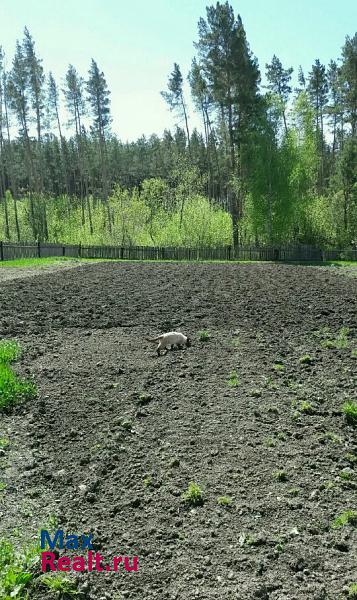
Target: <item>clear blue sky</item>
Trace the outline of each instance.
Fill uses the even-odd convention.
[[[6,52],[8,67],[12,60],[16,39],[21,39],[24,27],[28,27],[35,40],[38,54],[42,58],[45,71],[51,70],[60,84],[70,62],[86,78],[92,56],[104,72],[111,92],[112,128],[122,140],[135,139],[143,134],[162,133],[165,128],[172,128],[175,122],[159,93],[165,86],[174,61],[179,63],[183,73],[187,74],[194,52],[193,41],[197,39],[197,22],[200,16],[206,17],[205,7],[210,3],[205,0],[3,0],[0,4],[0,44]],[[274,53],[280,58],[284,66],[294,66],[296,73],[300,63],[306,72],[316,58],[327,64],[331,58],[338,58],[346,35],[354,35],[357,21],[357,3],[352,0],[335,1],[331,0],[233,0],[231,4],[242,17],[252,51],[257,57],[262,72]],[[198,117],[191,112],[190,122],[191,127],[199,123]]]

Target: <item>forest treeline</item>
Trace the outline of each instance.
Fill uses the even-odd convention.
[[[357,239],[357,34],[341,41],[341,55],[325,65],[316,59],[307,73],[283,64],[275,54],[264,68],[266,84],[261,83],[262,69],[249,47],[242,21],[229,4],[220,2],[206,8],[206,15],[199,20],[195,52],[189,73],[182,73],[179,64],[175,63],[162,96],[176,117],[176,130],[124,143],[111,130],[110,92],[104,74],[93,58],[87,74],[79,74],[74,65],[69,65],[63,81],[56,82],[51,72],[46,73],[30,32],[25,28],[23,40],[17,42],[12,63],[0,52],[0,238],[16,240],[33,239],[69,242],[168,245],[212,245],[250,243],[307,243],[328,246],[350,246]],[[190,131],[190,117],[184,83],[187,79],[193,103],[202,120],[202,129]]]

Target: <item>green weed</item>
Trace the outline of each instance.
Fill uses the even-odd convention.
[[[237,371],[232,371],[229,376],[229,378],[227,381],[227,385],[230,387],[238,387],[240,384],[239,378],[237,373],[235,372]]]
[[[52,591],[56,593],[61,597],[66,598],[73,598],[80,593],[77,591],[75,582],[70,579],[62,574],[44,575],[40,577],[39,583],[45,586]]]
[[[349,600],[357,600],[357,583],[351,583],[348,589],[348,596]]]
[[[7,364],[13,362],[20,357],[21,353],[21,349],[19,345],[16,341],[8,340],[0,340],[0,363],[5,363]]]
[[[217,503],[221,506],[228,506],[232,504],[232,498],[231,498],[227,496],[221,496],[217,498]]]
[[[313,361],[312,357],[309,355],[305,355],[301,357],[300,356],[299,363],[305,365],[310,365]]]
[[[282,371],[286,368],[285,367],[281,362],[277,362],[273,365],[273,369],[277,371]]]
[[[332,528],[336,529],[347,525],[357,526],[357,512],[352,510],[347,510],[340,515],[335,518],[332,524]]]
[[[189,504],[194,505],[199,505],[203,504],[203,493],[201,489],[196,483],[192,482],[191,482],[188,487],[187,491],[182,494],[182,496],[183,500]]]
[[[273,476],[277,481],[281,482],[285,482],[289,479],[288,478],[286,471],[282,470],[278,470],[278,471],[273,472]]]
[[[307,414],[311,414],[315,411],[313,411],[313,406],[307,401],[302,401],[300,404],[299,408],[300,412]]]
[[[210,338],[211,337],[208,331],[207,330],[203,330],[198,332],[200,342],[207,342]]]
[[[357,426],[357,402],[349,401],[344,404],[342,408],[342,411],[346,418],[348,424],[352,425],[353,426]]]
[[[0,362],[0,410],[9,408],[21,401],[31,399],[36,396],[36,387],[32,382],[21,379],[14,373],[8,364]]]

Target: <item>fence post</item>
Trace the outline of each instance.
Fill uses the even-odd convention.
[[[78,246],[78,257],[81,257],[82,255],[82,248],[81,241]]]
[[[4,259],[3,245],[3,241],[0,241],[0,260],[3,261]]]
[[[63,246],[62,249],[62,256],[65,256],[65,246]]]
[[[41,258],[41,243],[42,242],[38,241],[37,246],[38,254],[38,258]]]

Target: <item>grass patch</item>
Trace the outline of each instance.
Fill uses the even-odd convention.
[[[338,475],[339,475],[340,479],[341,479],[345,481],[349,481],[354,478],[351,472],[345,470],[341,470],[343,471],[340,471]]]
[[[344,458],[351,464],[353,465],[357,464],[357,456],[355,454],[351,453],[347,453]]]
[[[6,438],[0,438],[0,450],[1,448],[3,449],[8,447],[9,445],[9,440]]]
[[[16,268],[27,267],[39,267],[52,264],[61,263],[69,261],[74,262],[82,262],[83,259],[76,258],[72,257],[47,257],[45,258],[26,258],[10,260],[2,261],[0,263],[0,268],[8,268],[12,267]]]
[[[227,496],[221,496],[217,498],[217,503],[221,506],[228,506],[232,504],[232,498],[231,498]]]
[[[238,387],[240,384],[239,378],[237,373],[236,371],[232,371],[229,375],[229,379],[227,381],[227,385],[230,387]]]
[[[285,482],[289,479],[288,478],[286,471],[282,470],[278,470],[278,471],[273,472],[273,476],[277,481],[281,482]]]
[[[0,410],[9,408],[23,400],[33,398],[36,394],[36,389],[34,385],[31,381],[23,380],[16,375],[10,366],[10,363],[17,359],[21,353],[21,349],[17,342],[9,340],[3,340],[0,344]]]
[[[200,487],[196,483],[192,482],[191,482],[188,487],[187,491],[182,494],[182,499],[187,503],[194,506],[201,505],[203,504],[203,493]]]
[[[299,358],[300,365],[301,364],[306,365],[310,365],[313,361],[312,357],[310,355],[306,354]]]
[[[207,342],[210,338],[211,337],[208,331],[207,330],[203,330],[198,332],[200,342]]]
[[[326,432],[325,434],[325,438],[336,444],[342,444],[343,442],[343,438],[332,432]]]
[[[281,362],[277,362],[273,365],[273,369],[277,371],[282,371],[286,368],[285,367]]]
[[[350,401],[345,403],[342,408],[342,411],[346,418],[348,424],[349,424],[355,427],[357,426],[357,402]]]
[[[77,591],[75,582],[63,574],[50,575],[45,575],[40,577],[39,583],[52,591],[56,593],[62,598],[73,598],[80,593]]]
[[[2,363],[0,361],[0,409],[7,409],[22,401],[36,397],[36,387],[31,381],[23,380],[16,375],[8,364]]]
[[[348,589],[348,598],[351,600],[357,600],[357,583],[351,583]]]
[[[311,414],[315,411],[313,411],[313,406],[307,401],[302,401],[300,404],[299,408],[300,412],[307,414]]]
[[[332,523],[332,528],[335,529],[340,528],[347,525],[357,526],[357,512],[352,510],[347,510],[340,515],[336,517],[334,521]]]
[[[323,338],[320,343],[322,348],[333,349],[344,349],[349,347],[350,341],[348,337],[350,331],[348,327],[342,327],[334,338],[328,328],[324,328],[320,330],[317,333],[318,336]]]
[[[21,600],[28,597],[26,591],[34,580],[34,566],[40,561],[40,545],[34,545],[27,547],[25,551],[17,553],[13,545],[8,540],[0,539],[0,597],[6,599],[12,599]]]
[[[16,341],[8,340],[0,340],[0,363],[9,363],[13,362],[20,357],[21,353],[21,349],[19,345]]]

